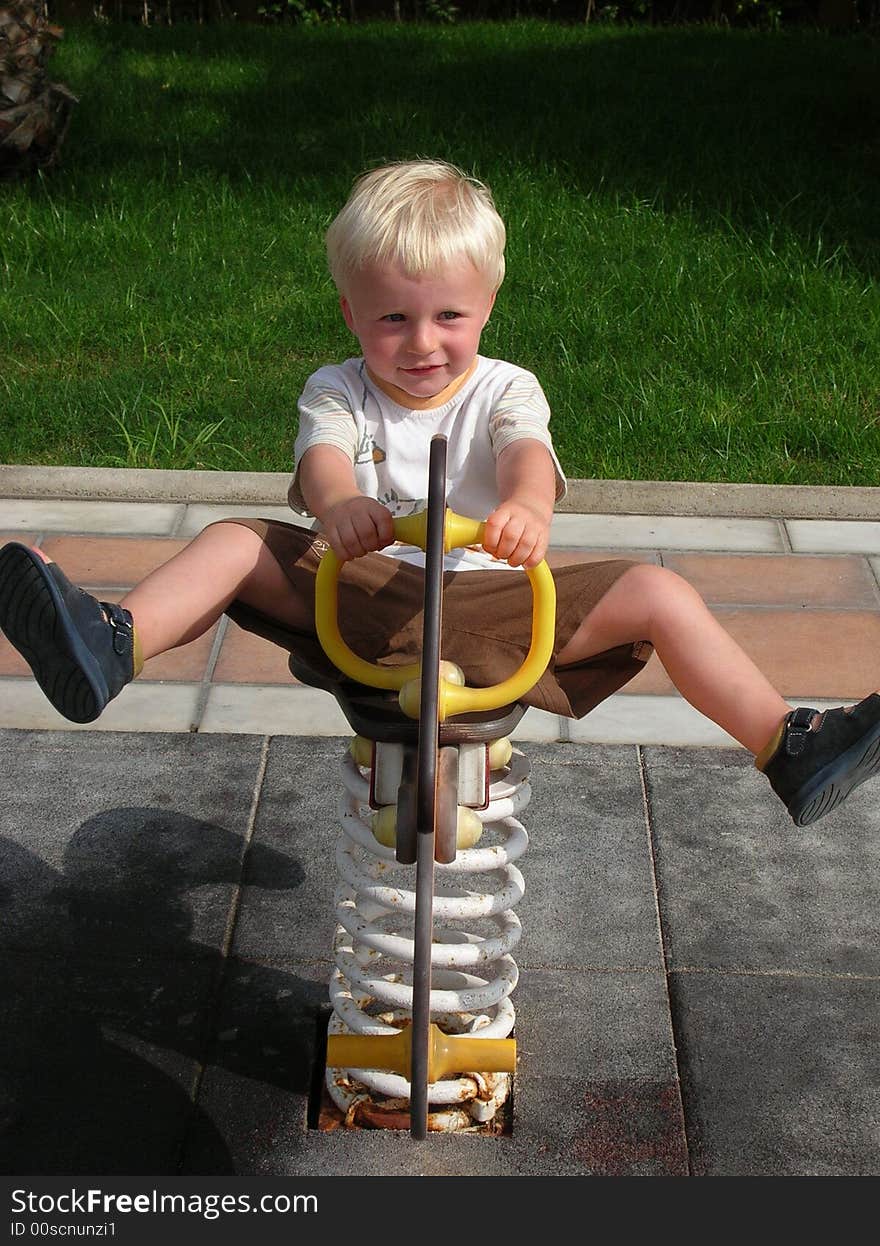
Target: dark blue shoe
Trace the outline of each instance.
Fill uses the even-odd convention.
[[[47,563],[33,550],[19,543],[9,543],[0,550],[0,628],[31,668],[38,683],[57,711],[72,722],[83,723],[95,721],[107,704],[134,677],[134,634],[131,614],[114,603],[102,603],[70,583],[55,563]]]
[[[880,772],[880,695],[873,693],[855,706],[821,712],[805,707],[799,708],[786,715],[782,737],[772,756],[760,766],[776,792],[785,803],[793,820],[801,827],[812,823],[842,803],[856,787]]]

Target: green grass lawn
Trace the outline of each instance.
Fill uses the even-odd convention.
[[[90,26],[69,29],[51,70],[80,96],[59,170],[28,185],[0,184],[0,462],[287,470],[296,428],[296,400],[304,379],[317,365],[355,353],[325,270],[322,234],[358,171],[386,159],[433,155],[459,163],[491,184],[509,229],[508,272],[482,350],[533,368],[549,393],[559,454],[571,476],[876,485],[880,470],[880,44],[867,38],[694,29],[628,29],[513,23],[260,29],[232,24],[164,30]]]

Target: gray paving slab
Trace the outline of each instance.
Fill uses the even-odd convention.
[[[192,1174],[279,1172],[284,1167],[278,1157],[290,1155],[291,1139],[305,1135],[310,1087],[315,1065],[316,1025],[326,1013],[329,964],[303,962],[275,963],[232,959],[226,974],[215,1020],[214,1035],[198,1094],[199,1111],[213,1121],[222,1143],[222,1167],[218,1168],[218,1153],[212,1137],[197,1129],[188,1137],[181,1157],[181,1172]]]
[[[516,956],[520,965],[553,965],[563,967],[660,967],[662,962],[654,888],[637,749],[630,746],[524,744],[521,748],[531,763],[532,800],[521,818],[530,836],[530,847],[520,863],[527,887],[517,910],[523,925],[523,937]]]
[[[241,872],[241,862],[261,756],[261,742],[248,738],[227,742],[191,736],[127,735],[113,739],[79,733],[6,731],[0,732],[4,761],[0,808],[0,893],[4,902],[0,935],[0,979],[3,983],[3,1024],[0,1028],[0,1171],[22,1173],[175,1173],[185,1137],[199,1138],[204,1152],[218,1155],[218,1136],[210,1120],[193,1105],[192,1088],[208,1051],[227,930]]]
[[[683,746],[740,747],[735,740],[676,693],[670,696],[651,694],[645,695],[621,692],[613,695],[598,705],[582,720],[565,720],[569,740],[582,743],[627,744],[673,744]]]
[[[107,534],[117,536],[121,534],[171,536],[185,511],[182,506],[157,502],[97,501],[84,500],[78,501],[0,498],[0,530],[13,531],[36,529],[55,532]]]
[[[308,1097],[314,1061],[316,1025],[328,1010],[329,964],[321,962],[293,961],[282,964],[245,960],[232,956],[226,967],[208,1062],[209,1066],[228,1070]]]
[[[577,515],[556,512],[551,527],[551,545],[560,548],[575,546],[590,549],[673,549],[778,552],[786,549],[780,525],[776,520],[768,519],[669,516],[663,515],[597,514]]]
[[[854,793],[847,804],[811,827],[796,828],[766,781],[743,752],[680,749],[645,749],[645,760],[667,960],[670,967],[776,970],[811,973],[877,975],[880,971],[880,848],[876,791],[868,784]]]
[[[537,1172],[610,1176],[683,1175],[688,1171],[687,1144],[664,975],[660,972],[525,970],[517,989],[518,1066],[512,1143],[516,1170],[524,1175]]]
[[[103,957],[173,958],[198,954],[213,957],[222,949],[239,878],[253,795],[261,764],[262,741],[254,737],[130,734],[108,737],[86,733],[0,731],[4,765],[0,788],[0,883],[11,900],[0,933],[0,949],[57,952],[66,946]]]
[[[193,1104],[191,1090],[205,1054],[214,1013],[213,985],[216,968],[200,957],[171,962],[106,959],[71,946],[58,955],[0,952],[0,979],[3,983],[3,1023],[0,1027],[0,1171],[9,1174],[86,1174],[175,1173],[185,1138],[199,1139],[203,1152],[217,1157],[220,1138],[211,1120]]]
[[[186,511],[175,530],[174,535],[180,537],[194,537],[210,524],[229,518],[257,518],[274,519],[312,529],[314,524],[294,514],[286,504],[280,506],[245,504],[224,504],[215,505],[201,504],[187,506]]]
[[[741,974],[673,973],[671,984],[693,1169],[697,1175],[754,1176],[877,1176],[880,1169],[880,983],[877,979]]]
[[[285,961],[291,958],[328,961],[335,927],[333,894],[339,878],[334,856],[339,833],[337,802],[342,789],[338,765],[350,741],[333,737],[277,737],[271,741],[254,829],[253,850],[244,879],[239,915],[232,947],[236,956]]]
[[[135,682],[124,689],[122,695],[110,703],[95,723],[73,724],[56,710],[33,678],[4,678],[0,684],[0,728],[15,728],[20,730],[98,733],[115,732],[191,732],[199,717],[199,700],[202,689],[200,684]],[[230,721],[226,729],[242,731],[250,729]]]
[[[203,733],[242,732],[275,735],[339,736],[348,729],[348,724],[335,699],[322,690],[292,683],[288,685],[263,686],[216,684],[210,686],[198,730]]]
[[[676,1043],[679,1056],[693,1172],[714,1175],[856,1175],[880,1171],[880,976],[880,855],[875,796],[867,786],[853,794],[846,806],[810,828],[795,827],[747,756],[712,750],[647,749],[645,767]]]
[[[795,553],[851,553],[874,554],[880,553],[880,523],[872,520],[846,519],[789,519],[785,523],[792,549]]]

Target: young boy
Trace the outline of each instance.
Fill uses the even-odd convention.
[[[290,505],[319,519],[321,535],[270,520],[225,521],[208,526],[189,546],[133,589],[119,605],[100,603],[73,585],[37,551],[12,542],[0,550],[0,624],[58,711],[75,722],[91,722],[140,670],[145,659],[200,636],[223,612],[312,661],[321,662],[313,623],[315,570],[329,543],[343,563],[339,591],[340,630],[348,644],[366,660],[400,664],[418,659],[422,571],[416,551],[393,545],[392,517],[423,509],[429,444],[436,432],[448,436],[449,507],[486,523],[483,548],[449,556],[445,578],[443,652],[477,686],[498,682],[519,665],[530,641],[531,588],[521,570],[544,558],[554,504],[566,487],[549,435],[547,401],[531,372],[478,355],[480,338],[504,275],[505,230],[486,187],[444,163],[419,161],[379,168],[361,178],[327,234],[328,256],[344,319],[361,346],[361,357],[321,369],[308,380],[302,398]],[[557,627],[554,653],[546,672],[526,701],[556,713],[580,717],[637,673],[653,647],[680,693],[752,752],[797,824],[806,825],[830,810],[880,768],[880,696],[873,694],[854,707],[821,713],[805,707],[792,711],[686,582],[665,568],[619,560],[556,569]]]

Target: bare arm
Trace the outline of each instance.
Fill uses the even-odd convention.
[[[534,566],[544,558],[548,547],[550,526],[555,502],[555,470],[550,454],[544,444],[528,437],[511,443],[499,455],[496,466],[496,477],[501,502],[487,520],[483,546],[494,556],[506,559],[514,566]]]
[[[309,509],[317,518],[335,554],[343,561],[383,548],[394,541],[393,522],[390,512],[376,500],[362,494],[356,483],[353,465],[346,454],[333,445],[315,445],[306,451],[300,463],[300,482],[303,496]]]

